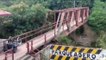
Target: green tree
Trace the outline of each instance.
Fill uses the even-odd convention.
[[[90,7],[90,9],[93,5],[94,0],[51,0],[50,3],[49,8],[54,10],[57,9],[58,9],[71,8],[75,6],[76,7]]]
[[[89,19],[89,24],[92,28],[93,27],[94,30],[98,32],[99,31],[104,30],[102,31],[106,31],[105,27],[106,29],[106,11],[105,13],[106,9],[106,2],[102,2],[99,0],[95,0],[94,7],[92,8],[92,12]]]
[[[43,6],[42,4],[38,3],[31,5],[31,6],[22,1],[18,3],[16,3],[8,7],[7,6],[5,10],[7,10],[11,12],[12,14],[13,15],[9,17],[11,20],[11,22],[7,23],[3,25],[2,24],[2,29],[0,31],[3,30],[3,33],[0,33],[1,36],[3,37],[7,37],[8,39],[8,36],[14,36],[28,31],[39,28],[40,27],[45,23],[46,23],[45,16],[48,10],[48,9]]]

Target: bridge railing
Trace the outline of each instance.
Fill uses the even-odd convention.
[[[47,32],[49,30],[54,28],[55,23],[52,24],[43,26],[37,29],[24,33],[20,35],[15,36],[11,38],[12,41],[16,41],[17,39],[18,37],[19,39],[19,41],[25,42],[32,38],[33,38],[40,35],[41,34]],[[7,41],[11,40],[9,39],[5,40]]]

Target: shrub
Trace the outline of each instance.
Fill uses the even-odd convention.
[[[63,36],[59,38],[58,41],[60,44],[69,45],[73,45],[73,40],[72,42],[71,38],[64,36]]]
[[[101,32],[99,37],[98,38],[96,42],[96,47],[101,48],[102,48],[106,49],[106,32]]]
[[[93,29],[97,32],[102,31],[100,30],[106,31],[106,11],[105,13],[106,9],[106,2],[102,2],[99,0],[95,0],[94,7],[92,8],[92,12],[89,19],[89,24],[92,28],[93,26]]]

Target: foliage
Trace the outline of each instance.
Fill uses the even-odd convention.
[[[95,0],[94,7],[92,8],[92,12],[89,18],[89,24],[92,28],[93,26],[93,29],[97,32],[102,31],[100,30],[106,31],[106,11],[105,13],[106,9],[106,2],[102,2],[99,0]]]
[[[49,8],[52,9],[62,9],[70,7],[72,7],[72,2],[70,2],[70,0],[65,1],[67,0],[51,0]]]
[[[60,38],[59,36],[58,42],[65,45],[73,45],[74,41],[70,38],[65,36],[61,36]]]
[[[4,37],[12,36],[20,34],[25,32],[31,30],[35,29],[41,26],[46,22],[45,18],[46,12],[47,14],[48,9],[43,6],[42,4],[38,3],[31,6],[28,5],[22,1],[20,3],[16,4],[14,4],[10,6],[5,9],[6,10],[10,11],[12,14],[13,15],[8,18],[12,20],[12,21],[1,26],[2,27],[4,27],[2,29],[3,31],[0,35]],[[4,34],[7,33],[7,35]],[[2,20],[4,20],[3,18]]]
[[[86,7],[86,6],[91,8],[93,5],[93,1],[95,0],[51,0],[49,6],[49,8],[54,10],[57,9],[61,9],[75,7]]]
[[[102,48],[106,49],[106,32],[101,32],[101,33],[96,42],[96,47]]]

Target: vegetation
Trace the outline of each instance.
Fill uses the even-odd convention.
[[[57,41],[59,41],[57,42],[63,45],[74,45],[74,41],[70,38],[65,36],[60,36],[62,37],[59,37]]]
[[[92,9],[92,12],[89,18],[89,24],[92,28],[98,35],[98,37],[96,41],[94,46],[100,48],[106,48],[105,46],[106,42],[106,11],[105,13],[106,9],[106,0],[95,0],[93,5],[94,5]]]
[[[27,4],[22,1],[19,3],[13,4],[8,7],[5,8],[4,6],[2,9],[7,10],[12,13],[12,16],[8,17],[7,21],[8,20],[11,19],[11,22],[5,23],[3,23],[1,27],[4,27],[0,30],[4,31],[0,33],[0,37],[3,38],[3,37],[6,38],[7,37],[8,39],[8,36],[12,36],[17,35],[30,30],[36,29],[43,25],[45,22],[46,24],[45,16],[48,10],[48,8],[44,7],[42,4],[38,3],[31,5],[31,6]],[[0,18],[0,20],[4,21],[6,19]],[[7,18],[6,16],[5,18]]]
[[[100,36],[97,40],[95,46],[95,47],[102,48],[106,49],[106,32],[101,32]]]
[[[96,32],[105,31],[106,31],[106,11],[105,13],[106,9],[106,2],[103,2],[99,0],[95,0],[94,7],[92,8],[92,12],[89,19],[89,24],[92,28],[93,26],[93,28]]]

